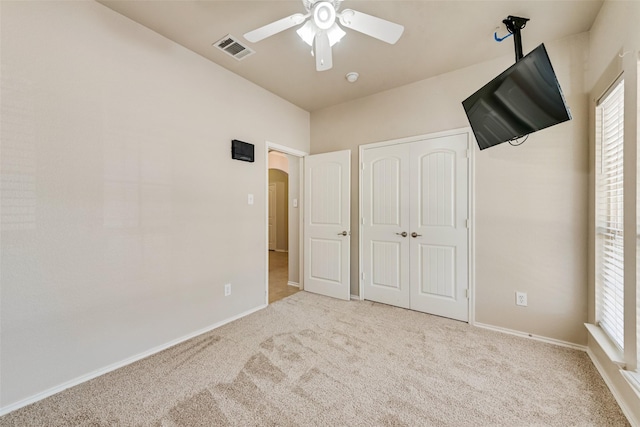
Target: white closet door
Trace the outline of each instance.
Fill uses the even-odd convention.
[[[431,138],[419,141],[372,148],[362,150],[362,255],[362,285],[365,299],[425,312],[468,322],[468,186],[468,163],[467,154],[469,133],[465,133]]]
[[[411,221],[410,254],[411,308],[417,310],[468,322],[468,232],[467,228],[468,210],[468,160],[466,156],[468,146],[467,133],[419,141],[411,144]]]
[[[350,150],[305,156],[305,171],[304,240],[305,244],[304,255],[304,290],[332,297],[346,300],[350,300]]]
[[[405,145],[400,144],[364,150],[363,157],[362,216],[364,220],[362,227],[363,237],[362,257],[364,294],[366,299],[406,308],[410,308],[409,271],[409,245],[410,241],[409,198],[409,151]]]

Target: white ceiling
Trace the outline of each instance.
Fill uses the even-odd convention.
[[[539,44],[589,30],[604,0],[506,0],[498,1],[462,0],[382,1],[345,0],[341,9],[350,8],[404,25],[404,34],[394,46],[348,29],[342,41],[333,47],[333,69],[317,73],[310,49],[296,34],[295,27],[254,44],[248,42],[242,37],[244,33],[291,14],[305,11],[301,0],[218,1],[164,0],[99,0],[97,1],[308,111],[312,111],[435,76],[514,52],[513,36],[500,43],[494,41],[493,35],[496,28],[500,36],[508,34],[501,21],[509,15],[531,18],[522,33],[525,54]],[[228,34],[232,35],[257,52],[239,62],[211,45]],[[354,84],[348,83],[344,76],[351,71],[359,72],[361,78]]]

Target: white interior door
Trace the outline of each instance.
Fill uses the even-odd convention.
[[[350,300],[350,154],[350,150],[305,156],[304,201],[304,290],[346,300]]]
[[[411,144],[411,221],[410,254],[411,308],[417,310],[468,322],[468,231],[467,227],[468,211],[468,162],[466,153],[468,148],[468,133],[430,139]]]
[[[461,320],[468,321],[468,228],[468,163],[467,154],[469,134],[465,132],[413,142],[364,149],[362,153],[362,277],[364,299],[375,301]]]
[[[276,228],[277,196],[276,183],[269,183],[268,204],[268,228],[269,246],[269,250],[276,250],[276,244],[277,232]]]
[[[409,188],[410,178],[409,151],[404,144],[400,144],[364,150],[363,157],[362,215],[363,221],[362,230],[363,236],[362,257],[363,277],[366,299],[410,309],[409,268],[410,231]]]

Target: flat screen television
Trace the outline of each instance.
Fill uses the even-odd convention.
[[[570,120],[571,116],[544,45],[542,44],[536,48],[472,95],[462,102],[480,150],[485,149],[504,142],[511,141],[539,130]]]

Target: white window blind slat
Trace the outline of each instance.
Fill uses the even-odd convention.
[[[596,158],[597,166],[596,187],[597,261],[597,288],[598,320],[601,327],[622,350],[624,347],[624,282],[623,219],[624,221],[623,167],[624,149],[623,144],[624,122],[624,81],[620,80],[596,107]]]

